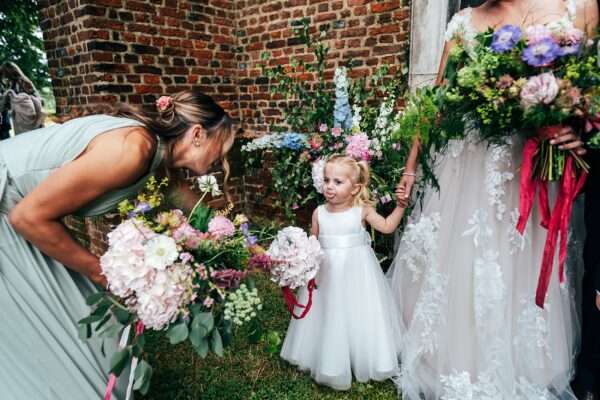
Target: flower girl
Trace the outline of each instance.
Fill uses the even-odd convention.
[[[376,257],[370,245],[370,237],[363,225],[363,220],[382,233],[391,233],[398,227],[405,209],[398,205],[387,218],[380,216],[371,205],[368,188],[369,170],[366,162],[359,162],[350,157],[338,155],[329,159],[325,165],[323,191],[327,202],[314,211],[312,219],[312,233],[317,236],[325,254],[324,262],[316,278],[318,289],[314,292],[312,308],[305,318],[291,321],[281,352],[282,358],[304,370],[308,370],[317,382],[339,390],[350,389],[353,373],[358,381],[384,380],[393,376],[397,373],[399,342],[401,331],[392,294]],[[306,303],[307,297],[306,289],[300,292],[300,303]]]

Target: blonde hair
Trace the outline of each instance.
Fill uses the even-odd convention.
[[[327,159],[326,164],[341,164],[350,168],[353,172],[353,183],[359,185],[360,189],[354,198],[354,206],[370,206],[374,205],[369,188],[370,176],[370,169],[368,163],[364,161],[358,161],[351,157],[344,155],[333,155]]]

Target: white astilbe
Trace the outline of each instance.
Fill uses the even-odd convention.
[[[240,326],[249,321],[257,316],[257,311],[262,310],[262,302],[259,296],[256,288],[249,290],[245,284],[241,284],[239,288],[235,292],[231,293],[227,296],[227,301],[224,308],[224,319],[232,321],[236,325]]]
[[[312,163],[312,175],[313,185],[318,193],[323,193],[324,177],[324,170],[326,162],[324,159],[319,159]]]
[[[306,233],[300,228],[291,226],[283,229],[279,231],[275,239],[271,244],[267,252],[270,258],[276,261],[275,265],[271,270],[271,279],[282,287],[289,287],[293,289],[307,285],[309,281],[315,277],[319,269],[322,260],[324,256],[320,245],[316,237],[312,236],[308,237]]]

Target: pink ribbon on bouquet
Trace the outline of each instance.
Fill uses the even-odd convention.
[[[113,390],[116,385],[117,376],[112,372],[109,376],[109,380],[105,391],[104,400],[111,400]],[[127,326],[122,335],[119,345],[119,349],[123,349],[127,344],[129,334],[130,326]],[[144,324],[140,321],[136,322],[135,335],[136,337],[142,334],[144,330]],[[132,373],[130,376],[130,381],[127,390],[126,398],[129,400],[132,386]],[[132,369],[135,369],[135,365],[137,365],[137,357],[134,357],[132,361]]]
[[[283,295],[286,302],[287,307],[290,313],[294,319],[301,319],[305,317],[311,309],[312,305],[312,300],[313,292],[316,288],[316,283],[314,279],[311,279],[308,283],[308,291],[309,297],[306,305],[303,305],[298,302],[292,290],[287,286],[282,288]],[[294,309],[296,307],[303,308],[303,312],[299,315],[295,314]]]
[[[538,152],[538,147],[541,141],[554,137],[562,127],[558,126],[551,126],[538,129],[538,137],[531,138],[526,141],[523,151],[523,159],[521,167],[519,217],[516,228],[522,236],[530,215],[538,186],[540,187],[539,203],[542,220],[541,225],[548,230],[542,258],[541,268],[536,291],[536,304],[543,309],[552,271],[557,242],[560,234],[559,257],[559,282],[564,284],[564,264],[566,259],[567,249],[568,228],[574,199],[581,190],[587,178],[587,171],[582,171],[578,178],[572,154],[567,154],[564,171],[560,183],[560,188],[552,213],[549,206],[547,182],[533,176],[534,159]]]

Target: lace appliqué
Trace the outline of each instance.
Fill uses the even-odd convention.
[[[512,141],[504,145],[496,145],[489,148],[486,159],[485,164],[486,171],[485,184],[488,195],[488,201],[490,205],[496,207],[496,217],[499,221],[503,219],[504,214],[506,210],[506,204],[504,203],[505,189],[505,183],[513,179],[515,174],[506,170],[511,167],[512,162],[510,148],[511,150]]]
[[[402,245],[399,251],[399,259],[412,273],[412,278],[413,282],[417,282],[420,278],[424,270],[433,264],[438,245],[437,241],[438,237],[437,233],[439,229],[441,217],[439,213],[435,213],[430,216],[422,216],[418,222],[408,225],[402,239]]]
[[[530,240],[527,234],[530,229],[530,225],[529,224],[522,236],[516,228],[517,224],[520,214],[518,209],[514,209],[510,214],[511,219],[511,223],[508,229],[508,239],[510,247],[509,252],[512,255],[520,251],[522,252],[525,248],[526,244]]]
[[[536,385],[521,377],[517,383],[515,390],[509,398],[503,395],[489,373],[480,373],[476,382],[472,382],[469,372],[463,371],[461,372],[456,372],[450,375],[439,377],[442,384],[443,393],[440,400],[502,400],[508,398],[519,400],[549,400],[553,398],[549,391],[543,386]]]
[[[548,359],[552,359],[549,343],[549,330],[547,318],[550,306],[547,302],[544,306],[544,309],[538,307],[532,299],[523,297],[520,301],[522,309],[517,321],[517,332],[514,341],[515,350],[517,354],[521,354],[521,358],[533,361],[539,358],[539,351],[542,351]]]
[[[484,326],[489,324],[489,316],[497,313],[502,306],[506,289],[505,286],[501,267],[498,263],[499,253],[492,250],[487,250],[482,257],[476,258],[474,266],[474,276],[475,304],[476,322],[478,326]]]
[[[462,233],[462,237],[473,236],[473,242],[475,247],[479,247],[481,244],[492,236],[492,230],[488,222],[488,215],[486,211],[478,208],[468,222],[471,227]]]

